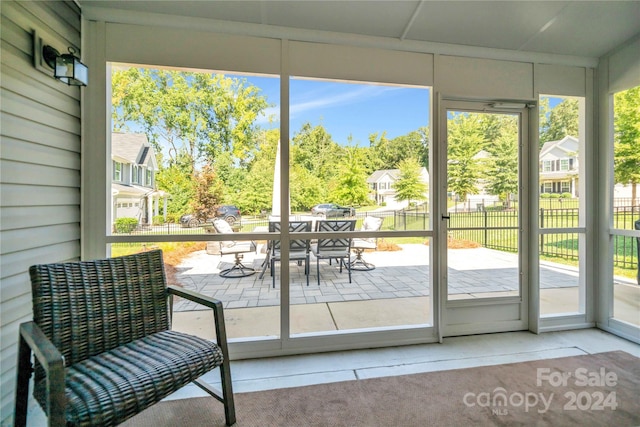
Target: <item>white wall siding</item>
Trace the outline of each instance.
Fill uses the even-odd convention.
[[[0,95],[2,99],[0,110],[0,332],[1,371],[0,420],[6,426],[12,417],[15,388],[15,369],[17,353],[17,336],[19,324],[32,318],[31,290],[27,268],[33,264],[77,260],[80,256],[80,209],[81,89],[67,86],[35,68],[33,62],[32,30],[36,30],[45,42],[64,52],[69,45],[80,46],[80,11],[73,2],[31,2],[1,1],[1,39],[2,43]]]

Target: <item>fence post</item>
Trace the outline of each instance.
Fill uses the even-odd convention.
[[[539,224],[540,229],[544,228],[544,208],[540,208],[540,217],[539,215],[540,221],[540,226]],[[539,255],[542,255],[544,251],[543,249],[544,247],[544,234],[540,234],[539,236],[540,240],[540,251]]]
[[[488,235],[488,218],[487,211],[485,210],[483,210],[484,222],[484,239],[483,246],[486,247],[487,247]]]
[[[637,249],[637,284],[640,285],[640,237],[636,237]],[[635,230],[640,230],[640,220],[636,220],[634,224]]]

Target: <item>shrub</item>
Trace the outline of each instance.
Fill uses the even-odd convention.
[[[383,201],[383,202],[380,203],[380,206],[384,207],[387,206],[387,203]]]
[[[115,219],[115,229],[116,233],[120,233],[127,234],[132,232],[138,226],[138,222],[137,218],[129,217],[123,217]]]
[[[572,194],[567,192],[560,194],[560,197],[564,199],[568,199],[572,198]]]
[[[152,217],[152,224],[155,225],[163,225],[164,223],[164,217],[161,215],[157,215]]]
[[[562,196],[558,193],[551,193],[550,198],[554,199],[558,199]]]
[[[551,193],[542,193],[541,195],[540,193],[540,198],[545,199],[551,198]]]

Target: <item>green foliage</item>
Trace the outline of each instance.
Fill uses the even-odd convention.
[[[127,69],[115,70],[112,75],[113,130],[123,130],[133,123],[141,126],[158,154],[162,153],[162,145],[168,147],[169,162],[176,160],[178,155],[185,155],[194,169],[198,160],[205,159],[211,162],[220,153],[229,152],[242,161],[246,160],[254,148],[254,135],[256,131],[256,117],[269,106],[257,87],[246,84],[246,80],[225,77],[224,75],[132,67]]]
[[[313,206],[327,200],[327,185],[318,177],[314,175],[309,171],[299,165],[294,165],[291,170],[290,175],[290,203],[292,211],[307,211]]]
[[[334,175],[342,152],[342,147],[333,141],[331,136],[321,124],[314,127],[309,123],[304,123],[300,131],[295,133],[292,139],[291,154],[290,156],[293,164],[299,165],[307,170],[325,182],[329,182]]]
[[[511,198],[510,195],[518,193],[518,131],[516,118],[512,116],[496,115],[490,115],[490,117],[497,117],[501,118],[499,127],[494,130],[492,138],[493,143],[486,146],[491,155],[486,164],[487,189],[492,194],[498,195],[500,200],[510,203]]]
[[[378,169],[395,169],[399,167],[400,162],[409,158],[413,158],[418,159],[419,165],[429,168],[429,128],[422,127],[405,135],[402,135],[390,140],[386,137],[386,133],[380,134],[376,133],[369,135],[370,146],[372,149],[372,157],[376,160],[372,171]]]
[[[194,176],[194,196],[191,202],[191,210],[200,221],[204,221],[215,216],[215,212],[218,206],[222,204],[223,196],[223,187],[221,182],[214,171],[210,166],[204,166],[201,172],[196,172]]]
[[[561,194],[557,193],[550,193],[550,198],[555,199],[559,199],[561,198]]]
[[[167,216],[172,215],[178,217],[183,214],[189,213],[191,201],[195,193],[194,182],[192,178],[192,172],[190,164],[181,163],[177,161],[161,169],[156,174],[156,185],[158,189],[164,191],[169,195],[167,206]]]
[[[614,95],[614,178],[617,183],[632,185],[632,197],[634,204],[637,196],[637,184],[640,183],[640,86],[625,91],[619,92]]]
[[[544,199],[548,199],[551,198],[551,193],[541,193],[540,196],[540,198]]]
[[[400,174],[398,180],[394,183],[393,187],[396,191],[396,200],[401,201],[408,201],[410,206],[412,201],[423,200],[427,199],[426,193],[428,189],[427,184],[421,180],[421,167],[416,159],[409,158],[400,162],[399,166]]]
[[[462,113],[455,116],[448,124],[448,157],[449,161],[447,166],[448,178],[448,190],[456,194],[461,200],[465,200],[469,194],[477,194],[479,190],[477,184],[482,175],[482,168],[477,155],[483,149],[485,142],[484,136],[479,125],[479,115],[471,113]]]
[[[135,230],[138,225],[138,219],[133,217],[122,217],[116,219],[114,225],[116,233],[121,234],[128,234]]]
[[[369,189],[366,181],[367,175],[362,165],[362,160],[360,152],[354,147],[348,147],[345,149],[346,155],[341,163],[338,174],[333,185],[331,185],[332,189],[330,196],[331,201],[345,205],[358,205],[366,203],[368,200]]]
[[[163,225],[165,221],[164,220],[164,216],[160,215],[154,215],[152,219],[152,224],[155,225]]]
[[[579,116],[578,112],[579,108],[578,100],[569,98],[566,98],[552,109],[549,108],[549,98],[543,98],[539,109],[540,115],[540,138],[539,136],[540,148],[546,142],[560,140],[568,135],[579,136]]]
[[[566,193],[561,193],[560,198],[565,199],[569,199],[573,197],[571,193],[565,192]]]

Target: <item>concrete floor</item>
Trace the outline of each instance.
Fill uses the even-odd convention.
[[[554,332],[537,335],[526,332],[516,332],[445,338],[443,344],[430,344],[325,353],[235,361],[231,363],[234,392],[238,393],[342,381],[351,381],[370,378],[510,363],[621,350],[640,358],[640,345],[628,341],[597,329]],[[188,385],[165,399],[168,400],[207,396],[200,388],[194,385]],[[34,427],[46,425],[44,414],[37,404],[30,403],[27,426]],[[215,386],[220,381],[217,370],[204,375],[204,379]]]

